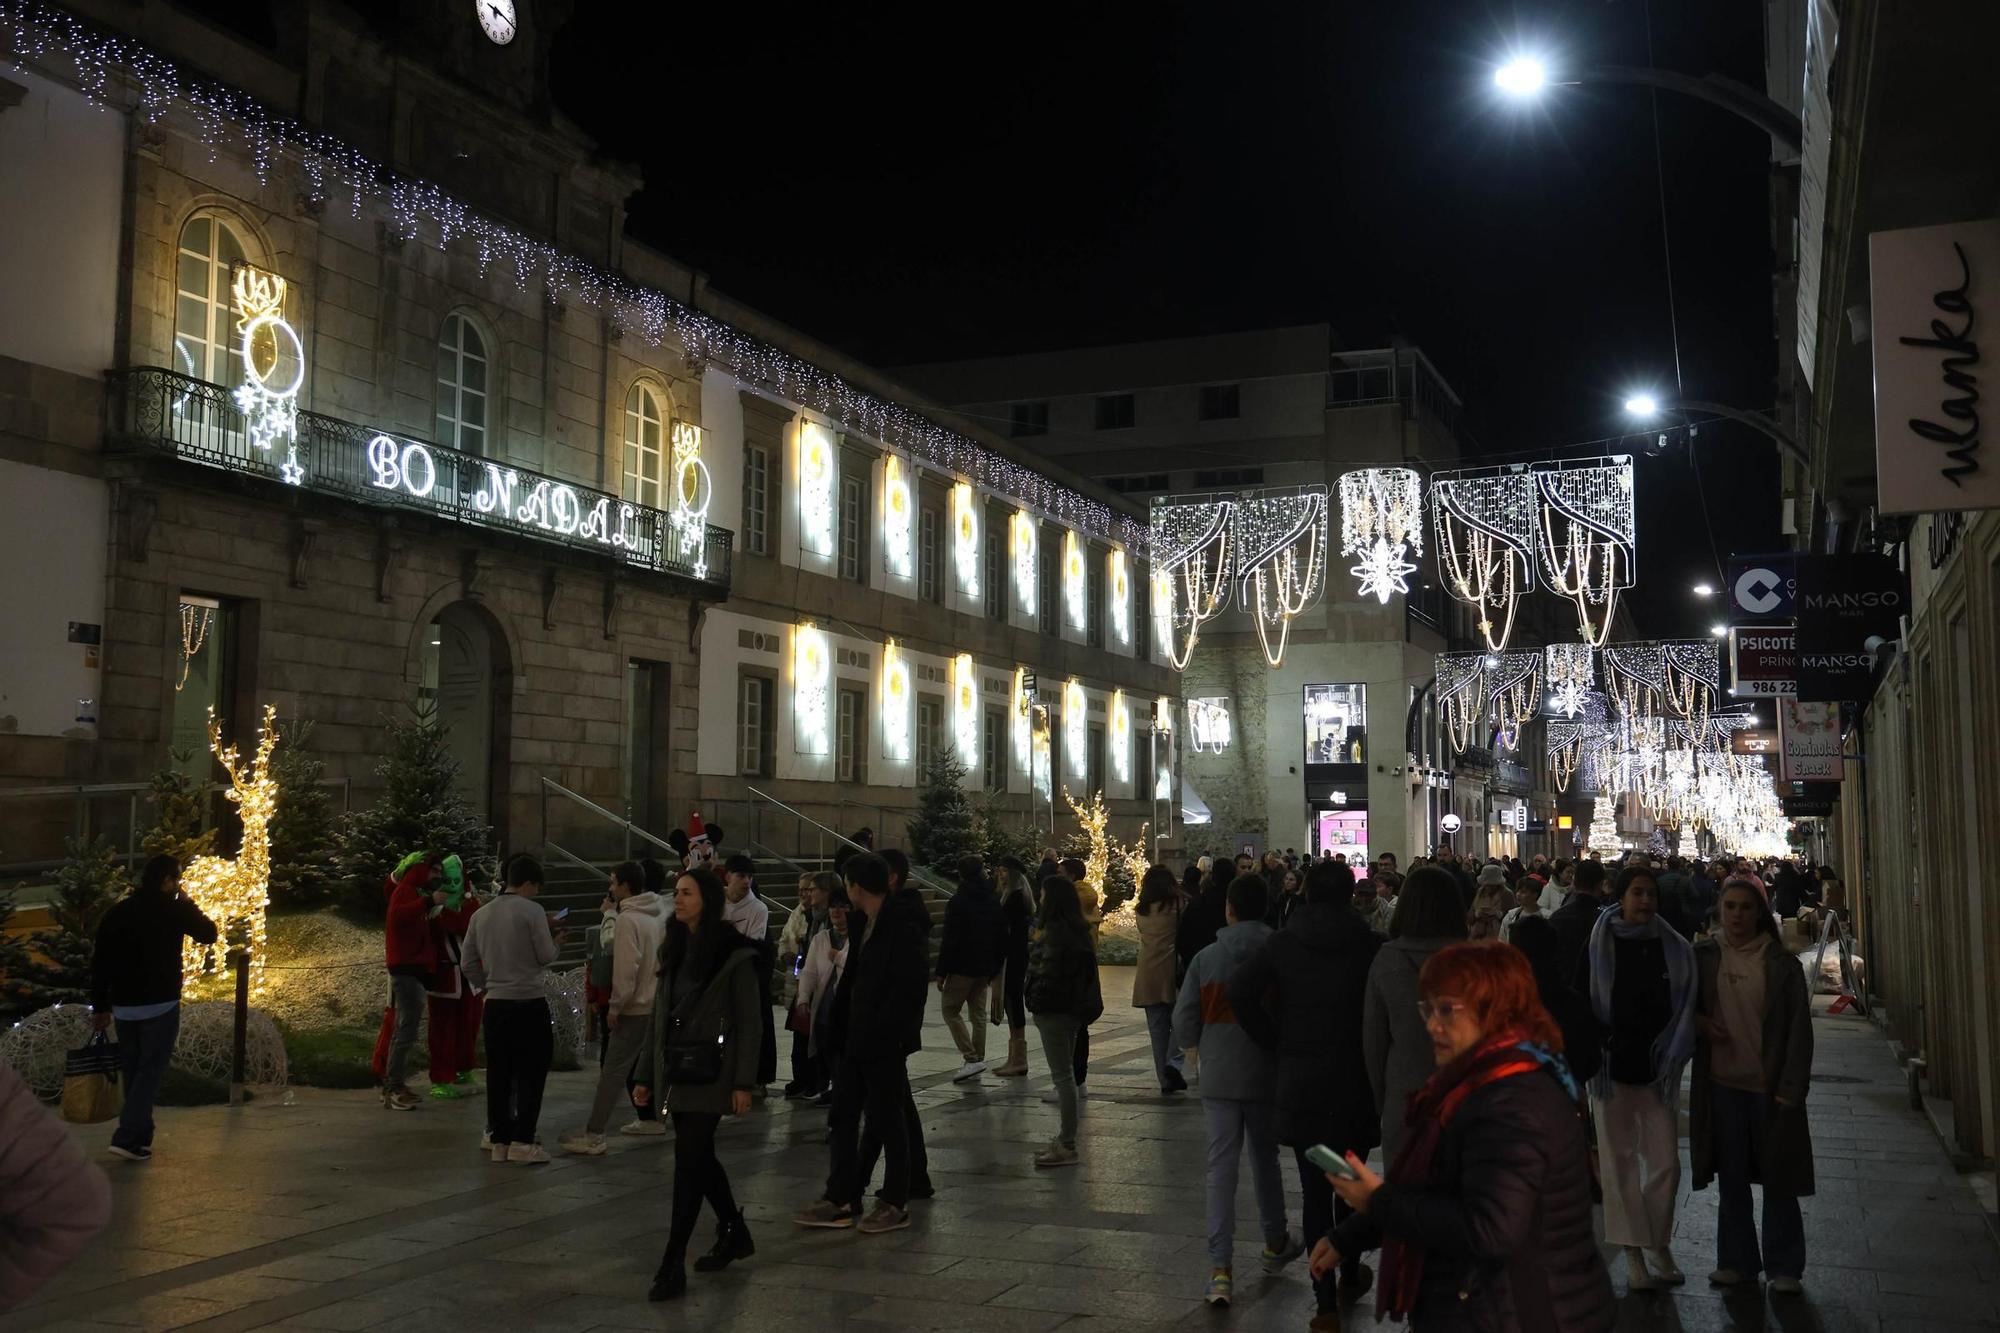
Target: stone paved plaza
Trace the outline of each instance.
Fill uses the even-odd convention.
[[[643,1295],[667,1228],[671,1149],[663,1139],[614,1138],[605,1158],[558,1157],[549,1167],[496,1166],[477,1153],[481,1103],[428,1103],[414,1114],[385,1114],[371,1093],[299,1091],[291,1103],[163,1111],[155,1161],[109,1164],[117,1205],[112,1229],[50,1291],[3,1322],[9,1333],[63,1329],[497,1329],[512,1333],[581,1333],[588,1329],[817,1330],[831,1327],[1106,1332],[1143,1327],[1303,1330],[1312,1304],[1302,1264],[1264,1279],[1247,1179],[1239,1197],[1237,1306],[1226,1315],[1203,1308],[1202,1114],[1192,1098],[1170,1102],[1155,1095],[1143,1023],[1135,1011],[1115,1005],[1095,1031],[1078,1169],[1038,1173],[1028,1159],[1054,1128],[1055,1109],[1040,1102],[1047,1076],[954,1087],[949,1042],[935,1014],[914,1067],[938,1199],[913,1205],[914,1226],[882,1237],[797,1230],[788,1215],[817,1192],[826,1168],[823,1113],[775,1101],[723,1129],[721,1150],[758,1242],[757,1257],[718,1276],[692,1275],[688,1300],[649,1306]],[[1621,1329],[1918,1331],[2000,1327],[2000,1262],[1970,1186],[1949,1165],[1929,1126],[1907,1107],[1902,1078],[1877,1030],[1861,1018],[1820,1015],[1812,1111],[1821,1191],[1806,1204],[1810,1256],[1804,1300],[1715,1295],[1701,1279],[1713,1265],[1714,1191],[1682,1196],[1677,1252],[1691,1282],[1673,1295],[1619,1292]],[[581,1121],[590,1077],[577,1072],[552,1078],[544,1140]],[[1129,971],[1106,969],[1106,996],[1128,994]],[[107,1124],[78,1131],[98,1150],[109,1140]],[[1370,1327],[1373,1310],[1364,1303],[1347,1326]],[[696,1249],[712,1239],[712,1219],[703,1217]]]

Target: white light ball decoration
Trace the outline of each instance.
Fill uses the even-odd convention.
[[[66,1052],[89,1043],[92,1032],[90,1006],[86,1003],[63,1003],[33,1012],[0,1034],[0,1062],[12,1068],[41,1100],[54,1101],[61,1095]],[[172,1069],[220,1083],[230,1082],[233,1050],[234,1001],[206,1000],[182,1004],[180,1032],[169,1063]],[[289,1072],[287,1052],[275,1023],[262,1009],[251,1008],[246,1023],[245,1084],[269,1089],[286,1084]]]
[[[1349,570],[1359,581],[1359,596],[1374,596],[1383,605],[1395,594],[1408,594],[1407,577],[1418,568],[1404,557],[1412,551],[1421,556],[1423,536],[1422,483],[1415,470],[1404,468],[1374,468],[1346,472],[1339,481],[1342,522],[1342,553],[1360,562]]]

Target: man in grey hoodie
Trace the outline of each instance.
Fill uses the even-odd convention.
[[[543,1165],[551,1159],[537,1140],[536,1129],[553,1050],[552,1017],[543,988],[543,972],[556,959],[563,930],[534,901],[544,882],[541,864],[531,856],[518,853],[506,863],[507,890],[474,914],[461,950],[461,966],[468,981],[486,994],[483,1022],[488,1068],[488,1113],[493,1161]]]
[[[1253,1184],[1266,1243],[1261,1257],[1265,1273],[1274,1275],[1302,1252],[1303,1246],[1288,1233],[1275,1130],[1276,1062],[1274,1054],[1251,1039],[1238,1024],[1227,997],[1228,986],[1237,971],[1273,934],[1264,921],[1269,889],[1262,875],[1247,873],[1236,877],[1227,892],[1224,928],[1191,960],[1174,1009],[1174,1038],[1179,1049],[1199,1048],[1199,1087],[1207,1123],[1206,1215],[1211,1276],[1204,1298],[1210,1306],[1229,1306],[1232,1294],[1235,1199],[1241,1153],[1247,1138]]]
[[[612,907],[602,928],[610,930],[611,980],[605,1021],[611,1032],[584,1132],[565,1136],[560,1143],[566,1153],[601,1156],[608,1150],[603,1136],[615,1107],[646,1044],[656,988],[667,910],[659,895],[646,889],[646,873],[638,862],[626,861],[613,868],[607,894]]]

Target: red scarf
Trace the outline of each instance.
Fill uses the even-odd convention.
[[[1523,1033],[1510,1030],[1491,1037],[1441,1068],[1409,1098],[1406,1115],[1409,1132],[1387,1174],[1387,1181],[1421,1188],[1433,1183],[1437,1151],[1451,1118],[1472,1093],[1495,1082],[1542,1068],[1542,1061],[1521,1047]],[[1398,1321],[1412,1314],[1420,1287],[1426,1253],[1421,1246],[1385,1235],[1377,1313]]]

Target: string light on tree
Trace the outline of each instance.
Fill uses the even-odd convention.
[[[1595,798],[1592,819],[1588,832],[1586,845],[1588,849],[1604,856],[1615,855],[1622,850],[1622,843],[1618,833],[1612,797],[1601,794]]]
[[[247,767],[240,765],[237,747],[223,745],[220,726],[211,708],[206,728],[209,748],[231,783],[224,797],[237,806],[244,832],[237,857],[196,856],[182,868],[180,889],[218,928],[218,942],[210,947],[183,940],[183,999],[193,1000],[221,994],[230,989],[229,955],[247,950],[251,1002],[260,1004],[266,997],[266,926],[269,900],[270,824],[278,808],[280,786],[270,770],[271,756],[279,741],[273,706],[264,707],[255,756]]]
[[[1359,596],[1374,596],[1384,605],[1396,594],[1408,594],[1407,577],[1418,568],[1404,557],[1411,551],[1422,555],[1423,520],[1421,480],[1415,470],[1404,468],[1374,468],[1347,472],[1339,480],[1342,520],[1342,553],[1360,562],[1349,570],[1359,581]]]
[[[1245,608],[1250,610],[1268,666],[1281,666],[1292,620],[1319,597],[1324,585],[1324,568],[1330,528],[1327,491],[1322,487],[1305,487],[1290,493],[1265,491],[1238,497],[1232,517],[1232,540]],[[1276,648],[1272,646],[1272,630],[1276,630]]]

